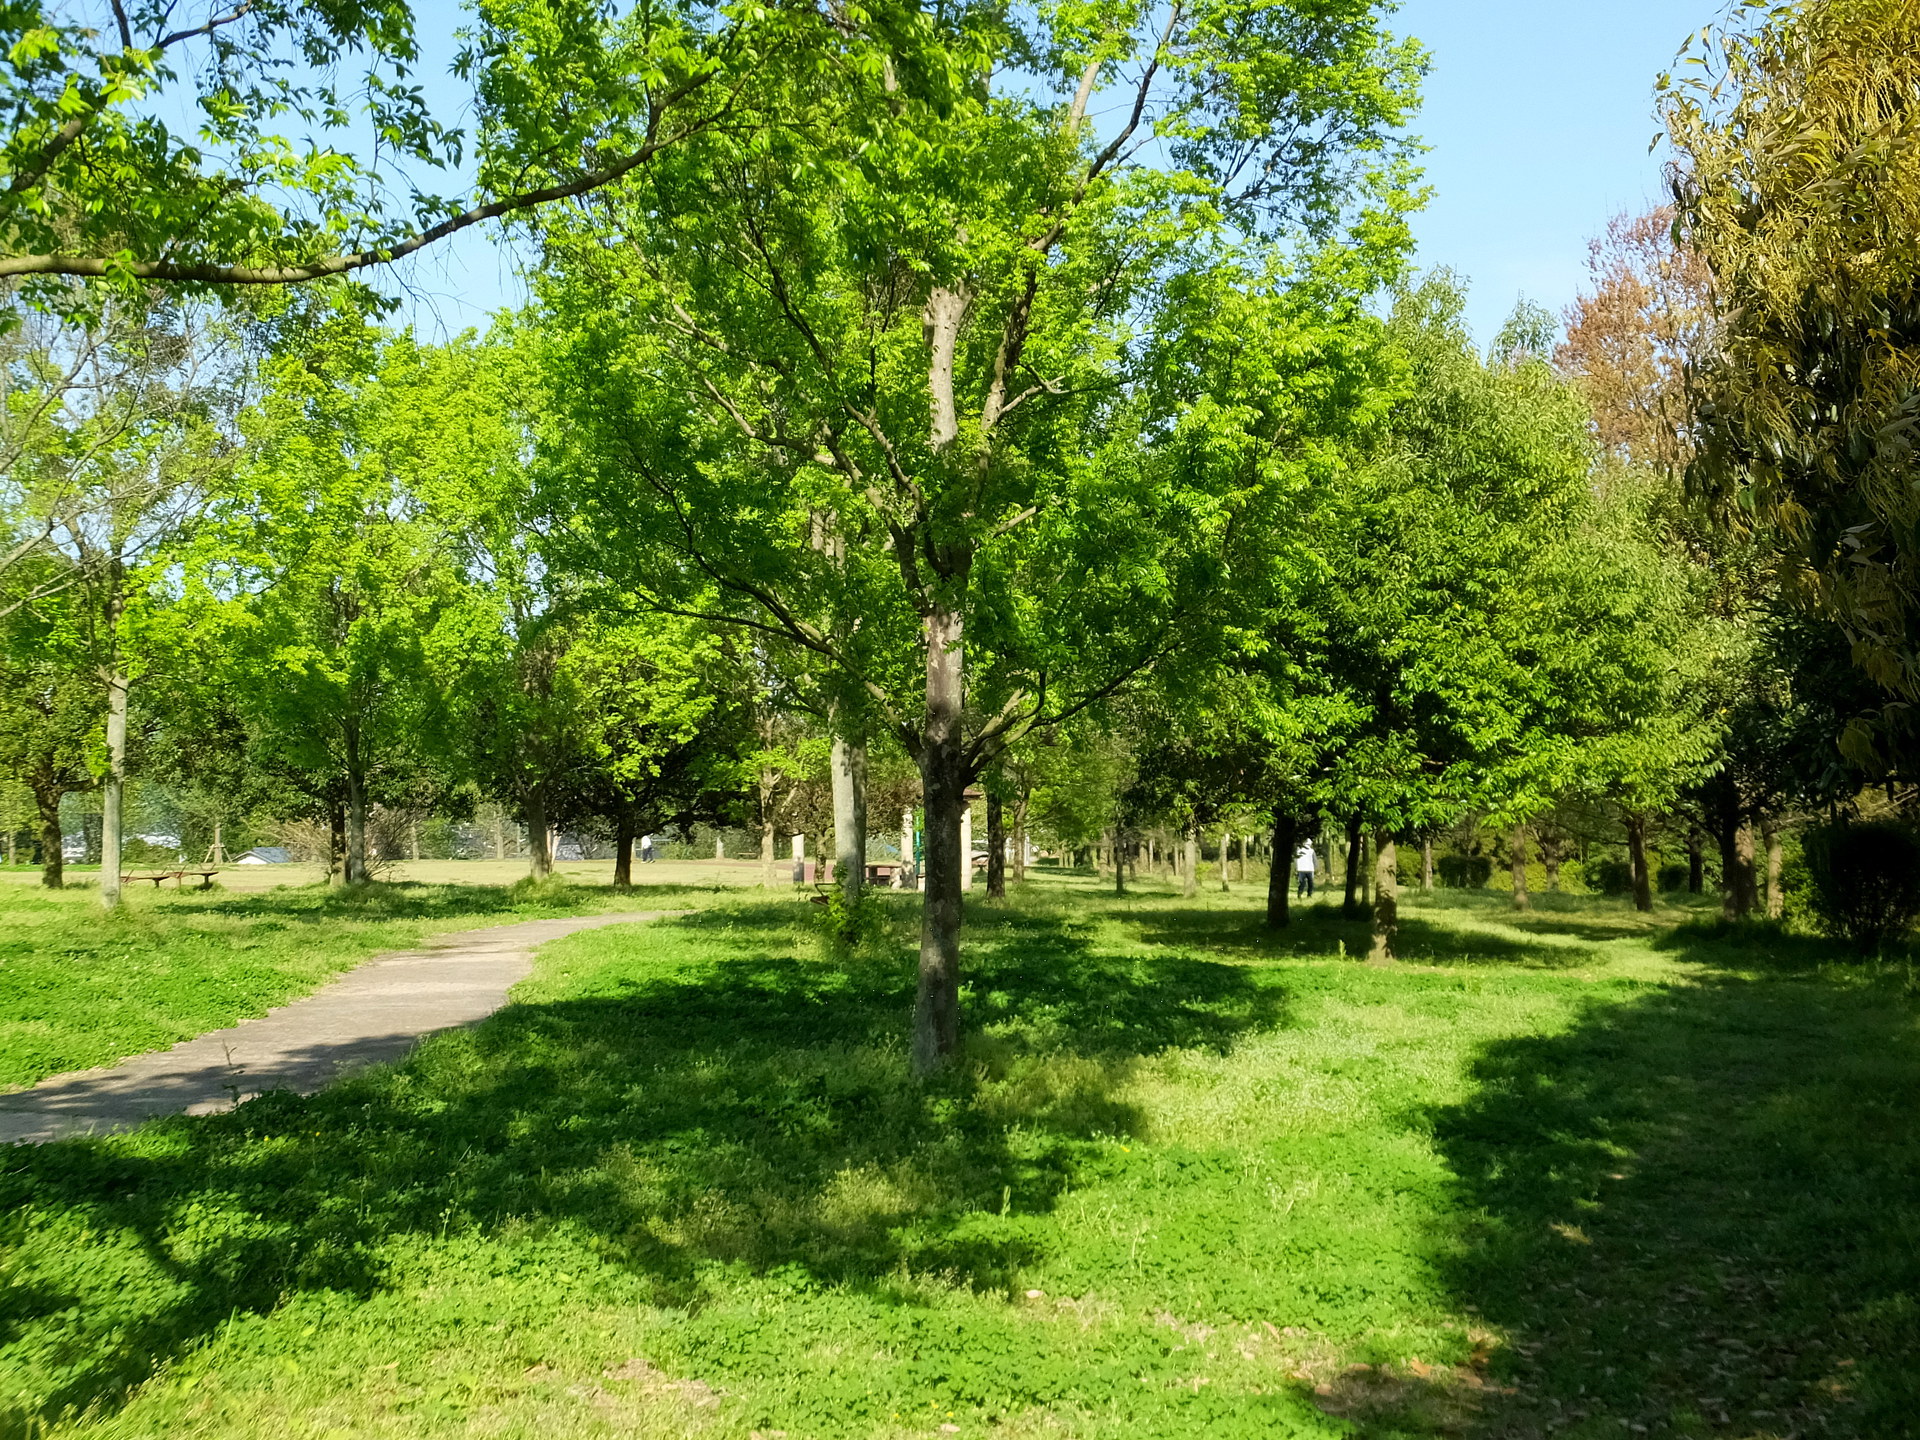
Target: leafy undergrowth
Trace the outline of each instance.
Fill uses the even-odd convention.
[[[834,960],[792,905],[736,903],[644,929],[591,932],[549,945],[513,1009],[322,1096],[265,1096],[231,1115],[6,1154],[0,1177],[0,1434],[86,1436],[1337,1436],[1906,1436],[1920,1414],[1914,1009],[1894,977],[1754,960],[1738,939],[1662,930],[1599,900],[1513,919],[1476,896],[1410,909],[1412,963],[1387,971],[1336,958],[1357,932],[1319,908],[1278,939],[1260,932],[1248,897],[1108,896],[1061,881],[970,917],[967,1061],[924,1088],[902,1079],[912,966],[903,904],[890,953]]]
[[[0,885],[0,1087],[20,1086],[58,1072],[99,1065],[225,1026],[298,996],[378,951],[415,945],[430,934],[552,916],[704,903],[712,892],[696,891],[694,900],[665,886],[622,895],[606,887],[549,882],[542,887],[378,884],[349,891],[307,886],[246,894],[130,890],[122,913],[105,917],[91,888],[51,892],[28,886]]]

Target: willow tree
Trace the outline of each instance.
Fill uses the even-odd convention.
[[[727,597],[712,614],[770,632],[815,656],[825,680],[892,730],[918,766],[927,813],[926,892],[912,1058],[921,1072],[945,1064],[959,1039],[960,815],[966,788],[1011,740],[1079,712],[1179,643],[1220,588],[1223,561],[1265,476],[1231,445],[1236,417],[1210,410],[1181,362],[1182,343],[1240,287],[1286,289],[1284,256],[1298,240],[1343,238],[1349,281],[1366,289],[1404,241],[1396,141],[1420,58],[1385,35],[1375,4],[1206,0],[1198,5],[886,11],[834,69],[806,79],[806,123],[746,136],[711,130],[548,226],[547,311],[569,455],[554,493],[603,556],[664,608],[688,608],[698,586]]]
[[[1920,412],[1920,59],[1920,12],[1904,0],[1809,0],[1760,12],[1758,22],[1713,36],[1701,80],[1669,85],[1664,110],[1672,144],[1679,236],[1709,267],[1720,314],[1712,346],[1694,371],[1698,451],[1690,474],[1738,526],[1760,530],[1783,550],[1782,579],[1790,596],[1843,626],[1857,662],[1880,684],[1908,701],[1920,695],[1920,552],[1911,541],[1920,520],[1920,492],[1912,485],[1915,416]]]

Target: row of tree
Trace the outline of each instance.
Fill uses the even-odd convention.
[[[1897,781],[1903,554],[1892,465],[1903,439],[1895,371],[1829,357],[1880,405],[1827,427],[1807,351],[1839,333],[1879,361],[1889,271],[1841,284],[1805,256],[1894,241],[1779,184],[1780,217],[1744,136],[1781,113],[1766,91],[1826,63],[1873,22],[1863,64],[1896,65],[1900,7],[1831,1],[1788,7],[1722,46],[1751,125],[1677,89],[1668,116],[1684,155],[1679,210],[1621,224],[1595,251],[1595,284],[1566,325],[1523,305],[1485,353],[1465,334],[1456,280],[1408,275],[1406,213],[1419,200],[1405,129],[1423,56],[1386,33],[1372,4],[1210,2],[1167,9],[715,10],[624,30],[596,10],[553,58],[544,13],[492,6],[464,62],[482,81],[486,206],[423,201],[417,229],[343,205],[338,175],[278,176],[322,209],[273,215],[164,135],[137,215],[86,168],[131,135],[125,76],[167,77],[160,52],[50,30],[43,89],[84,60],[106,78],[68,122],[23,109],[13,191],[86,212],[65,231],[30,222],[5,356],[0,761],[34,797],[56,868],[60,795],[103,787],[103,894],[117,899],[122,787],[131,768],[239,807],[324,819],[346,884],[366,880],[373,806],[450,807],[488,796],[520,818],[539,875],[556,824],[603,826],[625,864],[635,832],[701,820],[757,823],[770,856],[788,776],[824,764],[846,916],[858,916],[870,801],[924,810],[923,918],[912,1054],[920,1071],[943,1065],[959,1041],[964,813],[984,792],[991,860],[1008,826],[1103,845],[1118,884],[1150,835],[1177,834],[1188,877],[1202,832],[1259,822],[1275,858],[1330,822],[1373,858],[1374,953],[1393,954],[1398,851],[1474,814],[1503,830],[1521,905],[1530,848],[1597,806],[1622,827],[1636,904],[1650,906],[1653,827],[1713,835],[1729,910],[1749,910],[1781,821]],[[377,301],[346,283],[270,288],[377,263],[488,213],[516,213],[538,256],[531,303],[484,334],[433,347],[381,326]],[[262,9],[223,54],[242,69],[287,36],[368,44],[375,71],[411,58],[409,37],[351,9],[316,20]],[[1904,143],[1904,111],[1856,113],[1834,98],[1823,119],[1880,127],[1845,156],[1805,159],[1861,176]],[[427,160],[448,140],[388,76],[379,117]],[[232,134],[326,92],[287,78],[231,111]],[[177,258],[88,258],[113,222],[150,242],[171,225]],[[263,283],[265,299],[201,298],[232,282]],[[1268,919],[1286,923],[1285,865],[1277,863]]]

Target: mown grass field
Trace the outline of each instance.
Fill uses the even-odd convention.
[[[1408,906],[1405,964],[1361,965],[1361,930],[1318,908],[1269,941],[1249,895],[1114,897],[1056,879],[970,913],[967,1063],[934,1085],[907,1083],[902,1044],[912,987],[910,910],[902,903],[890,942],[854,960],[826,953],[806,906],[739,895],[673,922],[580,934],[549,945],[514,1006],[476,1029],[434,1038],[407,1063],[309,1099],[265,1096],[233,1114],[0,1154],[0,1436],[1104,1436],[1904,1436],[1920,1432],[1920,1037],[1906,972],[1831,965],[1820,945],[1762,930],[1730,936],[1669,910],[1648,924],[1608,900],[1555,901],[1517,918],[1487,894]]]

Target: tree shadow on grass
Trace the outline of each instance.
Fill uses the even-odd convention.
[[[640,910],[670,908],[677,900],[715,894],[715,886],[664,884],[618,892],[610,886],[561,882],[530,893],[518,886],[402,882],[379,882],[356,888],[292,887],[252,893],[212,892],[202,896],[187,891],[179,903],[165,907],[173,914],[199,914],[229,919],[321,923],[336,919],[437,921],[472,916],[480,924],[539,918],[566,911],[571,904]]]
[[[982,1032],[966,1063],[925,1086],[906,1081],[903,1039],[913,988],[906,955],[830,964],[793,954],[790,906],[691,915],[632,935],[665,955],[659,965],[607,962],[574,998],[512,1006],[478,1028],[436,1038],[403,1066],[354,1079],[312,1098],[266,1095],[224,1118],[160,1121],[133,1138],[15,1148],[0,1160],[0,1224],[10,1286],[0,1332],[0,1363],[11,1373],[0,1436],[22,1436],[65,1412],[112,1409],[132,1386],[236,1314],[266,1313],[300,1290],[370,1295],[384,1287],[390,1242],[454,1232],[498,1237],[564,1227],[640,1280],[660,1304],[699,1307],[713,1267],[792,1270],[913,1303],[912,1274],[1005,1291],[1037,1256],[1027,1216],[1052,1208],[1096,1137],[1128,1134],[1140,1121],[1115,1093],[1137,1060],[1172,1046],[1229,1047],[1237,1035],[1285,1023],[1285,993],[1245,967],[1178,958],[1150,962],[1102,956],[1060,921],[1008,912],[982,916],[972,936],[970,1022]]]
[[[1434,1116],[1435,1137],[1459,1179],[1461,1214],[1481,1217],[1441,1261],[1461,1300],[1513,1341],[1494,1366],[1511,1393],[1491,1391],[1475,1428],[1487,1435],[1911,1436],[1920,1432],[1920,1047],[1911,1000],[1888,977],[1753,973],[1750,952],[1683,932],[1670,943],[1701,975],[1624,1003],[1596,1004],[1564,1034],[1515,1038],[1490,1047],[1477,1062],[1473,1097]]]

